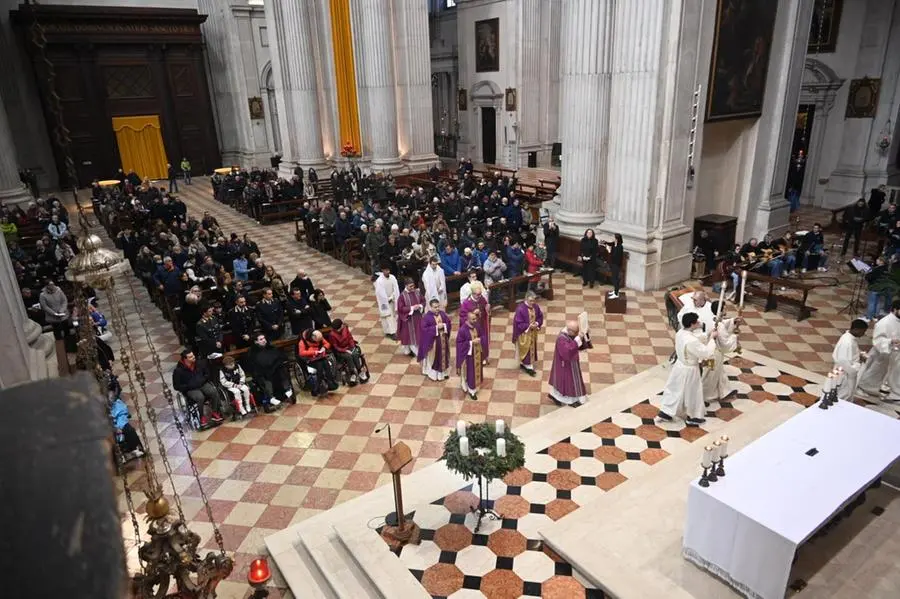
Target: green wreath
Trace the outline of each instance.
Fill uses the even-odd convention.
[[[483,422],[469,425],[466,435],[469,440],[469,456],[464,456],[460,453],[458,433],[454,429],[445,442],[444,451],[441,459],[445,460],[448,468],[468,480],[482,476],[488,481],[501,478],[513,471],[524,466],[524,444],[506,427],[503,435],[496,435],[494,423]],[[501,437],[506,440],[506,457],[499,457],[496,453],[496,440]],[[483,455],[478,455],[477,448],[481,448],[489,450]]]

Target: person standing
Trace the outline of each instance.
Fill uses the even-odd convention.
[[[484,349],[482,359],[484,364],[488,363],[490,350],[489,351],[490,342],[489,338],[490,332],[490,307],[484,293],[484,286],[478,281],[471,284],[471,295],[465,301],[460,304],[459,315],[461,329],[468,320],[468,313],[473,312],[477,313],[476,325],[479,330],[479,335],[482,340],[482,344]]]
[[[714,361],[713,367],[705,370],[701,375],[703,391],[704,402],[721,401],[735,392],[730,384],[724,368],[725,362],[725,354],[735,351],[738,346],[737,325],[741,322],[739,318],[725,319],[725,305],[720,306],[718,301],[712,301],[711,306],[712,312],[719,316],[714,329],[719,332],[716,341],[716,350],[713,357]]]
[[[304,297],[301,289],[296,287],[292,287],[290,296],[286,302],[287,313],[291,328],[291,335],[298,336],[306,329],[313,328],[313,321],[310,314],[308,298]]]
[[[222,357],[223,353],[223,338],[222,327],[219,320],[214,314],[213,306],[208,304],[202,308],[202,316],[196,326],[196,337],[198,348],[202,356],[204,356],[208,359],[215,360]]]
[[[845,256],[852,235],[854,242],[853,251],[855,256],[859,255],[860,238],[863,226],[869,217],[865,198],[860,198],[853,207],[844,210],[843,217],[843,225],[845,232],[844,238],[842,246],[841,257]]]
[[[440,261],[437,256],[432,256],[429,261],[429,265],[422,274],[422,280],[425,291],[425,299],[430,302],[433,298],[439,300],[442,309],[446,308],[448,299],[447,296],[446,279],[443,271],[440,267]]]
[[[189,160],[185,157],[183,157],[180,166],[184,179],[185,185],[191,185],[192,183],[191,176],[192,178],[191,169],[191,164]]]
[[[609,262],[611,271],[611,282],[613,286],[613,290],[608,294],[611,299],[618,298],[620,286],[621,271],[624,260],[624,254],[623,239],[621,234],[617,233],[613,235],[615,240],[611,245]]]
[[[252,338],[256,325],[256,315],[254,309],[247,305],[247,297],[240,295],[236,297],[235,305],[230,316],[231,331],[235,338],[235,342],[238,348],[248,348],[252,343]]]
[[[177,170],[171,163],[167,163],[168,189],[169,193],[176,193],[180,190],[178,188],[177,177]]]
[[[599,244],[592,229],[587,229],[580,243],[580,251],[578,260],[582,265],[582,270],[583,286],[588,286],[589,284],[592,289],[596,280],[597,261],[599,250]]]
[[[861,391],[874,397],[879,397],[882,385],[886,382],[891,386],[891,395],[900,398],[900,337],[900,299],[892,301],[891,313],[878,320],[874,327],[872,348],[859,374],[857,388]]]
[[[865,355],[860,352],[857,339],[863,336],[868,329],[868,325],[863,319],[854,319],[851,324],[850,329],[839,338],[832,355],[835,367],[841,367],[846,375],[837,389],[838,400],[852,401],[857,389],[858,377]]]
[[[450,374],[450,359],[449,342],[451,326],[449,316],[442,310],[439,299],[432,299],[429,303],[429,311],[422,317],[418,334],[418,361],[422,363],[423,374],[432,380],[439,381],[449,378]]]
[[[416,287],[415,282],[408,277],[405,281],[405,289],[400,295],[397,303],[398,321],[398,333],[403,351],[414,358],[418,356],[419,333],[425,305],[425,300],[421,293]]]
[[[467,319],[458,332],[456,342],[456,367],[461,380],[461,389],[468,394],[470,399],[477,400],[477,392],[483,380],[483,367],[485,350],[483,337],[479,334],[478,317],[477,311],[472,311],[467,314]]]
[[[559,237],[559,231],[558,226],[553,218],[551,216],[543,227],[544,241],[547,253],[546,264],[551,268],[555,266],[556,257]]]
[[[581,371],[580,364],[579,352],[592,347],[588,332],[581,332],[577,321],[568,321],[557,337],[549,380],[550,388],[550,398],[559,405],[581,405],[587,400],[587,392]]]
[[[697,426],[705,422],[705,410],[702,381],[701,362],[712,358],[715,351],[718,333],[715,329],[707,337],[702,334],[699,315],[694,312],[687,312],[681,319],[682,328],[676,333],[675,342],[676,361],[671,370],[663,392],[662,404],[657,415],[664,421],[671,421],[682,412],[687,412],[686,425]]]
[[[396,277],[391,273],[389,264],[384,264],[381,269],[382,275],[376,279],[374,285],[379,314],[385,336],[392,339],[396,339],[397,327],[397,303],[400,293]]]
[[[263,299],[255,306],[257,319],[264,335],[269,343],[280,338],[283,332],[283,319],[284,315],[282,305],[274,299],[272,288],[265,288],[263,291]]]
[[[520,363],[520,367],[532,377],[536,375],[535,364],[537,359],[538,331],[543,327],[544,319],[542,311],[536,301],[536,294],[530,291],[525,294],[525,301],[519,304],[515,312],[513,324],[513,342],[517,350],[517,356]]]
[[[44,313],[45,321],[52,326],[54,337],[58,340],[63,339],[69,327],[69,320],[68,299],[62,290],[56,285],[54,281],[48,279],[44,287],[39,296],[39,303]]]

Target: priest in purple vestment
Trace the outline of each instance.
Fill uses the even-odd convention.
[[[449,378],[450,374],[450,357],[449,342],[451,325],[449,316],[441,309],[441,301],[435,297],[429,303],[429,311],[422,316],[417,338],[418,342],[418,359],[422,364],[423,374],[432,380],[439,381]]]
[[[403,351],[410,356],[414,357],[418,356],[418,336],[425,305],[424,297],[416,287],[415,282],[408,277],[405,282],[405,290],[401,293],[397,303],[398,317],[398,333]]]
[[[467,321],[469,314],[473,312],[477,313],[476,325],[479,330],[479,336],[482,340],[484,349],[482,357],[482,363],[487,364],[489,357],[490,308],[482,283],[476,281],[470,284],[471,296],[461,303],[459,312],[460,324],[461,329]]]
[[[513,327],[513,342],[516,347],[521,369],[525,370],[530,376],[536,376],[535,365],[537,358],[538,332],[543,326],[544,318],[541,309],[536,301],[536,294],[530,291],[526,293],[524,302],[518,305],[514,316]]]
[[[582,376],[579,359],[579,352],[591,347],[591,343],[588,333],[580,333],[578,321],[568,321],[566,326],[559,334],[556,341],[549,382],[550,386],[550,398],[559,404],[572,405],[581,405],[587,400],[587,392]]]
[[[466,323],[461,326],[456,338],[456,367],[461,379],[461,387],[469,396],[473,400],[477,400],[477,392],[483,380],[483,355],[484,351],[483,340],[477,323],[478,315],[474,310],[468,313]]]

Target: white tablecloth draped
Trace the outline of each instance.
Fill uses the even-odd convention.
[[[817,404],[805,410],[725,460],[726,476],[704,488],[695,480],[690,487],[683,549],[685,557],[722,578],[745,596],[762,599],[784,599],[795,550],[862,490],[882,474],[900,455],[900,421],[842,400],[827,410],[820,409]],[[806,452],[814,448],[819,452],[811,457]]]

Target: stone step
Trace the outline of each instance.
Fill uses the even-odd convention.
[[[370,579],[361,569],[350,553],[338,537],[334,530],[329,528],[301,535],[301,543],[309,554],[319,573],[325,580],[333,596],[339,599],[384,599]]]
[[[282,575],[296,597],[302,597],[310,599],[337,599],[337,596],[321,571],[299,538],[293,544],[293,551],[282,551],[277,554],[277,565]],[[267,543],[267,550],[275,557],[277,549]]]

